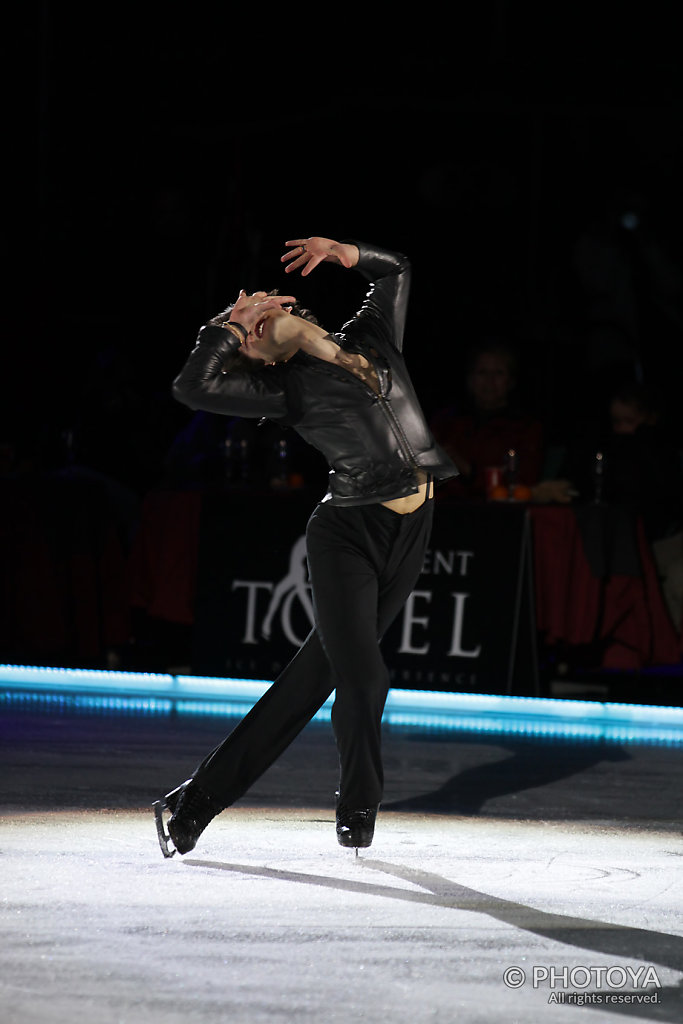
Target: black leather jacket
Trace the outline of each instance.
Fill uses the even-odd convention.
[[[241,417],[265,417],[293,427],[301,437],[322,453],[330,466],[328,495],[324,498],[335,505],[351,506],[381,502],[416,493],[418,469],[440,481],[458,475],[455,467],[431,435],[407,371],[401,351],[410,281],[410,265],[405,256],[356,242],[361,256],[356,267],[372,284],[360,310],[334,337],[345,350],[361,353],[376,367],[379,383],[379,395],[347,369],[299,351],[286,362],[232,373],[230,364],[240,343],[230,331],[209,324],[201,329],[196,346],[173,384],[174,397],[191,408]]]

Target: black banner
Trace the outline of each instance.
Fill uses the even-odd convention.
[[[432,539],[418,584],[381,644],[394,688],[462,692],[537,694],[538,690],[528,514],[524,505],[500,503],[473,506],[437,503]],[[237,492],[206,495],[202,517],[195,617],[195,652],[193,670],[196,674],[272,680],[294,654],[312,627],[313,615],[305,552],[305,527],[313,506],[309,495],[295,492],[259,498]]]

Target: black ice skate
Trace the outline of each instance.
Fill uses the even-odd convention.
[[[209,823],[223,808],[192,779],[188,779],[181,785],[153,804],[158,839],[163,856],[168,859],[177,852],[183,855],[195,847],[199,837]],[[164,826],[163,811],[172,811],[166,830]],[[173,842],[173,848],[169,848],[169,842]]]
[[[358,848],[366,848],[370,846],[373,840],[376,816],[378,808],[374,807],[357,809],[352,809],[338,802],[336,812],[336,833],[339,844],[345,847],[355,847],[357,856]]]

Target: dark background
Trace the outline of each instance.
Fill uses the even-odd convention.
[[[460,392],[463,351],[479,333],[505,333],[522,348],[524,401],[545,419],[550,442],[562,444],[590,403],[599,402],[606,367],[623,358],[661,389],[672,430],[683,436],[679,395],[682,365],[681,68],[674,4],[524,4],[487,0],[448,8],[270,8],[238,13],[233,5],[35,5],[18,17],[8,101],[17,136],[9,162],[19,179],[6,194],[8,216],[18,227],[9,252],[13,269],[1,437],[28,460],[60,460],[65,443],[75,444],[79,461],[121,477],[141,492],[158,480],[165,451],[190,414],[171,400],[168,390],[202,323],[234,298],[239,287],[292,287],[278,264],[285,239],[311,234],[364,239],[408,252],[415,270],[406,352],[428,413]],[[353,311],[362,291],[357,277],[325,267],[295,289],[333,330]]]

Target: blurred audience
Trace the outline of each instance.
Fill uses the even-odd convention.
[[[178,416],[173,404],[167,379],[150,380],[127,352],[105,337],[93,349],[90,360],[81,372],[70,428],[73,434],[74,457],[79,464],[119,482],[141,497],[160,481],[165,451],[176,427]]]
[[[545,433],[542,419],[523,409],[518,390],[519,359],[515,348],[504,338],[487,338],[475,345],[470,352],[466,366],[464,399],[439,410],[433,415],[430,425],[436,439],[448,453],[460,471],[460,476],[439,488],[440,496],[465,500],[490,498],[496,487],[506,489],[512,472],[519,496],[525,500],[550,501],[571,501],[567,480],[542,480],[545,457]]]
[[[681,453],[667,427],[659,398],[646,387],[628,379],[612,386],[605,404],[604,421],[578,437],[568,451],[562,470],[576,487],[581,498],[589,501],[598,498],[608,504],[619,504],[632,509],[640,515],[646,536],[652,547],[664,595],[675,625],[679,629],[683,616],[683,465]],[[596,460],[600,467],[600,488],[596,495]]]
[[[268,420],[251,420],[240,418],[230,418],[200,411],[195,413],[174,438],[165,457],[165,483],[170,487],[224,489],[248,486],[250,490],[291,490],[303,488],[317,489],[323,495],[327,485],[327,467],[319,453],[302,441],[296,433]]]

